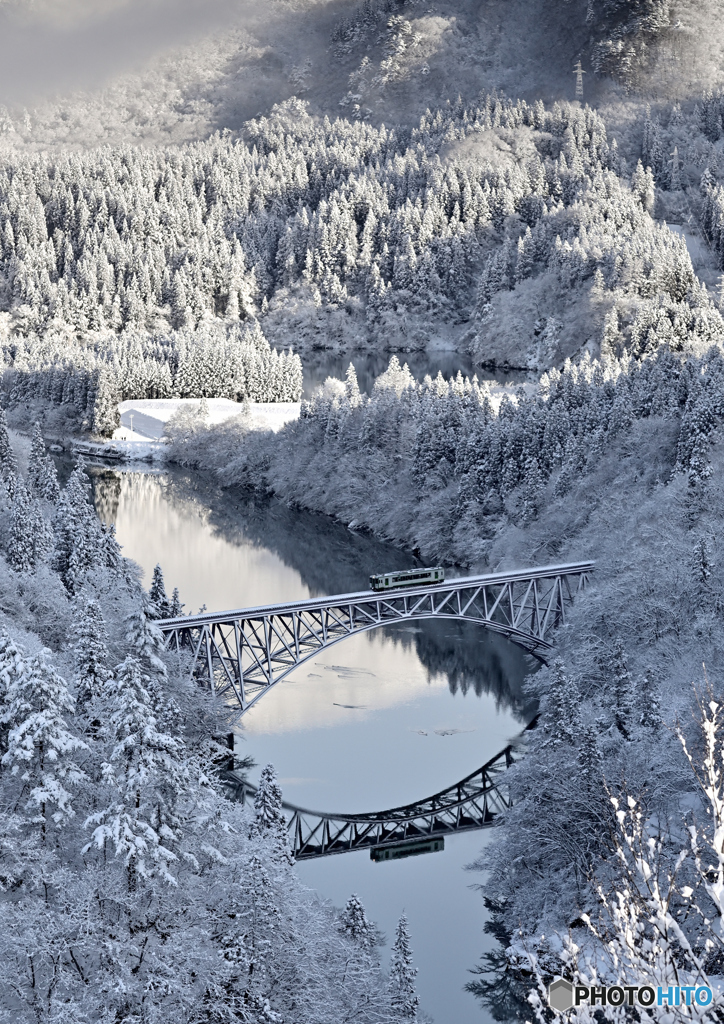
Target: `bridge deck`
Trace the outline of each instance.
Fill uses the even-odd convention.
[[[166,646],[189,658],[192,673],[220,697],[239,705],[242,716],[270,689],[306,661],[315,658],[322,651],[357,633],[415,619],[455,619],[476,623],[511,640],[542,661],[551,649],[550,634],[563,622],[576,594],[584,587],[595,563],[587,561],[466,577],[454,577],[440,583],[352,593],[167,619],[156,622],[166,638]]]
[[[412,596],[443,592],[453,586],[486,586],[517,582],[521,580],[545,579],[563,573],[568,575],[593,571],[596,562],[584,561],[572,563],[468,577],[451,577],[438,584],[426,584],[416,587],[403,587],[380,591],[369,590],[307,599],[299,601],[225,610],[158,620],[157,625],[165,631],[180,627],[187,628],[215,623],[221,620],[244,619],[294,612],[322,609],[351,602],[356,603],[366,599],[377,600],[405,595]]]

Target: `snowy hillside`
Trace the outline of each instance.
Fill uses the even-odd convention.
[[[556,635],[558,661],[541,669],[529,685],[542,715],[510,777],[514,799],[483,860],[488,928],[503,944],[471,986],[497,1017],[531,1019],[524,986],[586,971],[581,950],[562,946],[569,928],[609,982],[705,980],[721,975],[724,876],[721,701],[724,564],[721,552],[724,455],[724,25],[720,0],[278,0],[265,4],[219,0],[0,0],[0,951],[13,979],[0,994],[0,1017],[39,1024],[98,1020],[185,1024],[407,1024],[420,1020],[405,916],[397,928],[388,978],[380,970],[380,937],[355,895],[337,912],[302,889],[292,868],[275,771],[265,767],[254,814],[229,805],[217,775],[233,754],[217,741],[232,725],[189,681],[184,648],[168,653],[153,620],[183,613],[157,565],[150,590],[89,502],[85,468],[53,460],[74,437],[165,436],[164,451],[188,473],[341,521],[341,546],[360,529],[405,549],[400,557],[480,570],[595,557],[595,576]],[[327,353],[338,362],[369,354],[388,366],[362,394],[353,365],[302,402],[303,363]],[[514,373],[527,383],[502,388],[471,375],[414,379],[406,355],[444,350],[479,371]],[[690,1024],[683,1006],[640,1018]]]

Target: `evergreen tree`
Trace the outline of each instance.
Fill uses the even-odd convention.
[[[118,406],[121,399],[115,376],[110,367],[104,366],[95,372],[88,399],[89,411],[89,417],[93,434],[100,437],[110,437],[121,424],[120,412]]]
[[[655,730],[659,729],[663,723],[660,711],[659,696],[659,687],[653,672],[649,667],[645,673],[640,684],[639,695],[640,725],[646,729]]]
[[[360,391],[356,371],[352,362],[350,362],[346,372],[345,391],[348,404],[351,409],[357,408],[361,405],[363,400]]]
[[[183,761],[184,749],[180,739],[159,729],[159,711],[157,699],[152,693],[153,683],[137,658],[130,656],[115,671],[112,685],[106,688],[107,704],[104,715],[112,744],[109,762],[104,771],[106,805],[87,819],[86,825],[93,828],[92,840],[85,849],[104,849],[109,845],[128,871],[129,885],[134,888],[137,878],[147,879],[157,875],[171,883],[176,882],[172,872],[178,860],[178,849],[183,835],[178,803],[187,786]]]
[[[706,538],[701,537],[695,545],[692,554],[692,565],[695,581],[700,584],[706,585],[711,577],[712,565],[706,540]]]
[[[53,545],[53,535],[51,527],[45,520],[37,504],[28,494],[22,477],[18,475],[12,509],[8,556],[11,567],[18,573],[33,573],[43,559],[47,557]]]
[[[368,919],[363,905],[357,894],[352,894],[348,900],[342,913],[340,921],[342,931],[355,942],[363,946],[368,946],[372,944],[374,937],[374,929]]]
[[[70,731],[67,718],[74,714],[75,706],[67,686],[50,662],[51,653],[46,648],[28,660],[3,637],[1,642],[4,691],[1,704],[0,721],[7,729],[7,746],[1,762],[21,784],[19,797],[34,822],[40,824],[44,838],[51,823],[61,827],[73,816],[72,791],[83,779],[83,774],[73,760],[78,751],[87,749],[85,743]]]
[[[613,712],[615,725],[625,739],[630,739],[633,703],[634,704],[633,683],[627,666],[622,644],[619,640],[616,645],[614,660],[614,693]]]
[[[55,464],[46,450],[39,423],[37,421],[34,426],[28,469],[28,480],[31,491],[34,495],[54,503],[58,500],[60,492]]]
[[[4,408],[0,407],[0,477],[4,482],[11,501],[14,496],[16,479],[18,475],[18,463],[10,441],[5,412]]]
[[[100,563],[114,576],[121,579],[128,580],[125,560],[121,553],[121,547],[116,538],[115,524],[100,523],[100,544],[99,551]]]
[[[584,808],[582,812],[591,824],[595,835],[595,841],[602,847],[605,842],[605,830],[602,823],[611,821],[612,813],[610,801],[606,791],[602,758],[595,730],[589,725],[584,725],[581,731],[575,767],[575,777],[578,785],[577,796]]]
[[[550,733],[554,744],[566,743],[571,745],[575,744],[581,729],[580,702],[580,694],[575,683],[565,672],[562,660],[558,657],[553,664],[551,683],[547,701],[546,728]]]
[[[171,611],[171,607],[166,594],[163,573],[159,563],[154,567],[152,582],[149,592],[149,598],[150,604],[148,607],[149,617],[163,619],[170,617]]]
[[[169,618],[179,618],[183,613],[183,609],[185,606],[180,600],[178,588],[174,588],[170,602],[169,613]]]
[[[77,620],[77,631],[74,649],[77,686],[77,709],[81,715],[88,706],[102,697],[105,687],[111,676],[108,666],[108,634],[100,607],[94,599],[88,598]]]
[[[167,678],[167,668],[161,656],[165,648],[164,637],[160,630],[155,624],[151,615],[147,596],[142,592],[141,597],[125,620],[127,649],[140,664],[143,670],[150,679],[162,681]]]
[[[273,765],[269,764],[262,770],[258,787],[254,802],[255,806],[255,818],[251,831],[252,836],[262,837],[268,842],[270,855],[275,860],[285,860],[290,863],[293,859],[289,846],[287,823],[282,807],[282,791]]]
[[[87,491],[89,482],[80,459],[61,495],[56,509],[55,526],[56,545],[53,565],[60,574],[69,593],[76,594],[81,588],[89,569],[98,562],[101,549],[101,526],[89,501]]]
[[[415,991],[414,980],[417,974],[417,969],[413,967],[412,954],[406,916],[402,914],[397,926],[395,940],[392,946],[389,977],[389,989],[391,1008],[396,1022],[417,1021],[417,1011],[419,999]]]

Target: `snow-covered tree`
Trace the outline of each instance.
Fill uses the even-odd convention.
[[[55,465],[46,450],[39,423],[37,421],[34,426],[28,469],[28,480],[31,491],[34,495],[54,503],[58,500],[59,492],[57,473]]]
[[[170,603],[167,596],[161,567],[158,563],[154,568],[152,582],[149,592],[149,598],[150,602],[149,613],[153,618],[167,618],[171,616]]]
[[[19,474],[16,478],[14,498],[12,504],[10,534],[8,548],[8,559],[12,568],[18,573],[33,573],[41,561],[47,557],[53,546],[53,530],[43,516],[37,502],[28,493],[22,478]]]
[[[180,600],[178,588],[174,588],[171,599],[169,609],[169,617],[175,618],[176,617],[180,617],[183,613],[183,609],[185,606]]]
[[[54,525],[56,541],[54,564],[70,594],[76,594],[81,589],[89,569],[100,561],[101,541],[101,526],[88,499],[88,479],[81,459],[71,475],[66,486],[61,493],[56,509]]]
[[[356,942],[363,946],[370,946],[374,940],[374,929],[368,919],[363,905],[357,894],[352,894],[346,904],[341,916],[340,922],[343,932]]]
[[[257,826],[262,831],[272,829],[284,820],[282,805],[282,791],[277,779],[276,770],[272,764],[268,764],[262,770],[254,802]]]
[[[389,989],[390,1003],[395,1022],[416,1021],[419,999],[415,990],[415,978],[418,970],[413,966],[412,951],[410,947],[410,937],[406,917],[403,913],[398,922],[391,952],[389,979]]]
[[[5,484],[11,499],[14,495],[15,481],[18,474],[18,463],[10,441],[6,417],[4,408],[0,407],[0,476]]]
[[[633,682],[627,666],[622,644],[618,641],[616,645],[614,660],[614,704],[613,711],[614,721],[618,730],[628,740],[631,734],[632,712],[634,701]]]
[[[76,708],[66,683],[52,666],[50,650],[44,649],[29,658],[4,635],[0,643],[3,688],[0,721],[7,731],[7,747],[2,756],[2,764],[17,781],[17,801],[28,813],[30,822],[39,824],[45,839],[50,828],[63,826],[74,816],[73,791],[83,780],[83,773],[75,762],[78,752],[87,749],[85,743],[70,730],[69,721]]]
[[[74,652],[77,686],[77,707],[81,714],[94,702],[101,698],[111,675],[108,665],[108,635],[106,625],[100,608],[96,600],[90,598],[80,604],[76,636],[74,644]]]
[[[112,743],[110,758],[103,770],[106,805],[87,819],[86,826],[93,829],[92,839],[86,848],[109,849],[126,866],[130,886],[136,886],[136,877],[147,879],[157,875],[175,885],[174,869],[179,859],[179,849],[183,836],[179,804],[186,785],[183,745],[179,738],[159,730],[159,696],[153,692],[153,683],[135,657],[129,656],[115,671],[111,684],[106,688],[107,704],[105,716]]]

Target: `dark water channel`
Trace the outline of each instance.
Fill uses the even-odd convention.
[[[377,351],[347,354],[340,354],[325,350],[306,352],[304,359],[303,396],[310,399],[315,389],[329,376],[344,380],[350,361],[355,366],[360,390],[370,394],[376,378],[387,369],[391,354]],[[471,378],[476,374],[479,380],[494,380],[501,384],[514,383],[529,379],[531,375],[524,371],[507,370],[502,368],[491,371],[475,367],[470,356],[451,350],[426,352],[397,353],[400,364],[407,363],[411,372],[417,381],[422,381],[427,373],[434,378],[440,371],[447,380],[459,372]]]
[[[532,663],[517,648],[481,629],[452,622],[420,623],[370,632],[340,643],[277,686],[242,720],[240,751],[256,760],[252,782],[267,761],[276,766],[287,799],[308,808],[340,812],[375,811],[423,798],[461,779],[494,755],[519,733],[533,709],[524,707],[521,684]],[[277,503],[222,489],[202,476],[179,472],[123,471],[92,469],[96,507],[101,518],[114,522],[125,554],[142,565],[147,586],[155,563],[162,564],[169,593],[177,585],[189,613],[204,604],[212,611],[364,589],[370,573],[414,566],[414,556],[317,516],[292,511]],[[464,870],[491,838],[486,830],[446,838],[445,851],[387,863],[373,863],[366,852],[333,856],[297,865],[302,880],[339,906],[355,891],[389,939],[403,909],[409,918],[422,1006],[438,1024],[470,1024],[488,1016],[463,988],[482,952],[494,944],[483,932],[485,913],[480,896],[471,887],[483,879]]]

